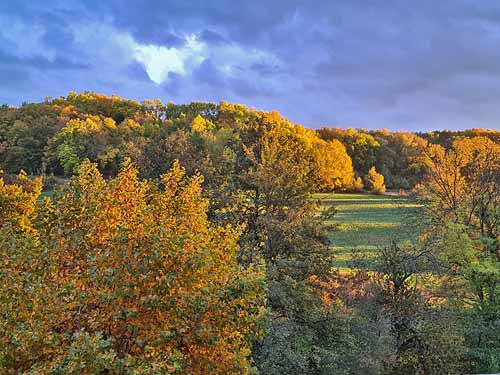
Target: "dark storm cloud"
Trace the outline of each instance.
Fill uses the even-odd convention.
[[[206,59],[193,73],[193,77],[198,81],[202,83],[205,83],[209,85],[218,86],[225,86],[226,84],[223,74],[218,69],[215,65],[210,59]]]
[[[237,95],[250,103],[253,97],[272,97],[276,92],[274,88],[267,85],[262,85],[254,81],[250,80],[244,78],[244,71],[234,77],[226,77],[224,73],[220,71],[214,63],[209,58],[201,64],[199,68],[194,71],[193,77],[201,83],[220,88],[232,91]],[[272,68],[264,64],[256,63],[249,68],[261,74],[268,74]]]
[[[9,84],[0,88],[0,98],[12,98],[16,92],[18,103],[23,101],[22,90],[3,92],[17,81],[8,77],[9,68],[21,84],[29,85],[29,77],[42,73],[43,83],[34,84],[32,94],[41,96],[65,94],[64,90],[85,88],[142,98],[160,96],[164,101],[221,100],[237,101],[265,109],[277,109],[294,121],[310,126],[320,126],[330,124],[359,127],[422,130],[433,128],[500,127],[500,3],[493,1],[458,0],[442,1],[377,0],[301,1],[297,0],[255,1],[213,0],[165,0],[51,1],[43,3],[7,0],[0,4],[1,32],[0,68],[5,72],[0,78]],[[150,70],[131,55],[136,45],[181,50],[187,46],[186,35],[194,35],[202,45],[198,64],[188,69],[167,72],[165,82],[153,82]],[[40,33],[40,39],[28,38],[22,27],[32,27]],[[190,64],[197,56],[180,54],[183,64]],[[172,56],[165,52],[165,64],[172,64]]]
[[[218,29],[228,31],[234,41],[251,43],[258,40],[260,35],[265,34],[275,25],[280,23],[293,13],[298,3],[307,4],[292,0],[258,1],[245,1],[223,0],[211,1],[197,0],[193,1],[177,0],[160,1],[154,0],[137,0],[127,1],[126,7],[121,0],[111,0],[104,2],[96,0],[85,1],[88,10],[98,9],[102,12],[112,14],[114,24],[121,28],[128,29],[141,41],[151,43],[157,42],[155,35],[162,30],[173,30],[187,32],[200,32],[209,26],[214,33]]]
[[[31,79],[30,75],[26,72],[19,68],[14,66],[8,66],[0,64],[0,81],[3,89],[7,88],[10,90],[18,88],[29,88],[30,79]]]
[[[14,55],[10,55],[0,49],[0,65],[10,65],[19,68],[28,67],[35,68],[39,70],[57,70],[86,69],[90,68],[90,64],[81,63],[69,60],[63,57],[57,57],[51,60],[41,56],[25,57],[19,57]]]
[[[151,81],[147,73],[142,65],[137,62],[134,62],[127,66],[126,70],[127,76],[131,78],[132,80],[136,80],[150,83]]]

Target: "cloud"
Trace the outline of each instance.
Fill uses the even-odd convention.
[[[500,3],[467,0],[421,1],[392,0],[308,2],[304,0],[288,0],[240,2],[217,0],[206,2],[183,0],[129,0],[126,7],[120,0],[99,1],[49,0],[42,3],[5,0],[0,3],[0,73],[7,84],[0,88],[0,99],[19,103],[23,101],[66,94],[70,90],[92,90],[140,99],[158,97],[165,101],[187,102],[192,100],[233,101],[268,110],[277,109],[292,120],[312,127],[332,124],[358,127],[421,130],[435,128],[500,127],[500,97],[497,93],[500,74]]]
[[[206,48],[203,43],[198,41],[194,35],[188,35],[185,40],[185,44],[177,48],[174,47],[170,48],[162,46],[152,45],[144,45],[136,44],[133,46],[134,54],[134,58],[139,62],[144,65],[146,71],[153,82],[160,84],[167,80],[170,73],[175,73],[182,76],[189,74],[193,69],[201,64],[205,58],[203,55]]]
[[[14,55],[10,55],[5,52],[0,50],[0,65],[14,65],[19,68],[24,66],[44,70],[52,69],[55,70],[80,69],[87,69],[91,66],[89,64],[81,63],[69,60],[63,57],[56,56],[53,58],[48,58],[41,56],[19,57]]]
[[[216,45],[211,45],[204,41],[196,34],[191,34],[183,37],[184,43],[177,47],[168,47],[156,45],[143,45],[134,40],[131,36],[124,36],[125,44],[129,44],[134,59],[143,65],[150,79],[158,85],[166,83],[174,76],[178,82],[181,78],[197,78],[201,83],[218,85],[231,89],[242,97],[247,98],[273,91],[271,87],[272,83],[271,71],[278,69],[281,63],[275,56],[257,49],[246,50],[235,44],[223,43],[221,39],[216,38]],[[202,39],[208,35],[202,33]],[[167,83],[164,87],[169,87]]]

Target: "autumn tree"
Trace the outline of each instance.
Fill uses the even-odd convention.
[[[498,217],[499,197],[498,182],[500,166],[500,146],[486,138],[477,137],[477,138],[457,140],[449,151],[445,151],[441,146],[433,146],[428,150],[427,159],[429,170],[422,192],[431,202],[430,209],[434,218],[444,221],[450,220],[474,228],[484,237],[494,239],[498,237],[500,224]]]
[[[371,131],[360,129],[321,128],[317,131],[320,137],[326,140],[338,140],[344,144],[353,162],[354,169],[357,175],[362,176],[366,175],[372,166],[385,176],[385,182],[388,187],[408,189],[413,187],[420,182],[425,173],[424,152],[428,142],[418,135],[407,132],[390,132],[384,129]]]
[[[448,150],[452,147],[454,141],[458,139],[463,138],[485,137],[491,140],[496,143],[500,143],[500,131],[491,129],[468,129],[464,130],[455,130],[457,131],[448,130],[432,131],[424,133],[416,133],[421,137],[429,141],[430,143],[439,145],[443,147]]]
[[[2,256],[1,291],[0,362],[3,373],[86,373],[142,374],[165,373],[194,374],[242,374],[251,372],[250,343],[260,336],[266,313],[264,302],[265,283],[260,265],[244,267],[238,264],[237,232],[229,226],[221,227],[211,224],[206,217],[207,202],[202,196],[200,175],[188,179],[177,163],[162,179],[162,188],[137,179],[138,171],[130,165],[125,166],[114,180],[105,180],[94,165],[83,161],[78,174],[54,199],[40,202],[35,216],[30,220],[37,231],[28,236],[23,232],[14,232],[11,224],[4,224],[0,238],[0,249]],[[7,194],[24,194],[20,187],[9,188]],[[3,221],[17,222],[18,214],[13,214]],[[33,216],[31,206],[26,215]]]
[[[374,164],[378,171],[384,175],[386,185],[391,188],[396,188],[411,189],[422,180],[426,170],[426,166],[424,162],[424,152],[427,146],[427,141],[416,135],[408,132],[390,132],[382,130],[370,132],[381,145],[376,151],[376,161]]]
[[[367,175],[365,177],[365,187],[371,192],[377,194],[381,194],[385,193],[386,189],[384,182],[384,177],[382,174],[378,173],[375,167],[372,167],[369,171]]]
[[[498,298],[500,291],[500,245],[500,204],[500,146],[486,137],[455,139],[451,148],[446,150],[440,146],[432,146],[427,153],[429,172],[421,190],[422,197],[428,201],[426,213],[430,220],[429,238],[434,239],[435,247],[443,253],[443,261],[450,273],[463,282],[458,284],[457,289],[467,288],[469,294],[458,298],[466,307],[465,321],[468,350],[467,355],[473,372],[494,372],[500,369],[498,351],[500,340],[497,329],[500,323],[500,307]]]
[[[317,187],[314,139],[304,137],[302,131],[274,114],[259,114],[262,126],[254,135],[259,140],[245,147],[247,166],[241,178],[246,190],[247,202],[246,215],[242,218],[246,228],[242,238],[242,262],[250,262],[259,255],[266,261],[269,305],[271,311],[268,335],[254,345],[254,357],[260,371],[269,375],[287,372],[292,373],[313,374],[319,371],[327,371],[329,362],[336,348],[334,321],[329,315],[336,307],[325,304],[321,297],[320,282],[329,277],[332,260],[325,234],[315,217],[316,206],[309,196]]]
[[[79,93],[74,92],[70,92],[66,97],[62,97],[51,100],[48,104],[64,107],[70,106],[74,107],[76,111],[89,115],[111,118],[117,123],[120,123],[127,118],[133,118],[138,114],[144,112],[152,106],[142,105],[135,101],[122,98],[116,95],[110,96],[89,91]]]
[[[376,162],[376,152],[380,145],[378,141],[373,136],[362,130],[333,128],[322,128],[317,131],[319,136],[323,139],[328,141],[337,140],[341,142],[346,148],[348,155],[351,157],[355,172],[359,175],[365,175]]]
[[[315,157],[316,163],[316,172],[318,176],[318,186],[319,190],[332,191],[355,189],[355,177],[351,159],[347,153],[345,146],[339,141],[333,140],[328,142],[320,141],[316,141],[314,148],[316,153]]]
[[[7,225],[19,230],[27,231],[32,229],[32,219],[35,215],[36,211],[36,203],[42,189],[42,178],[40,177],[32,180],[28,178],[25,172],[21,171],[12,184],[6,184],[3,178],[3,171],[0,170],[0,229]]]

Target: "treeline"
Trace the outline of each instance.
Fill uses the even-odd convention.
[[[427,171],[425,160],[425,154],[429,145],[434,144],[450,149],[455,140],[465,138],[473,138],[479,136],[486,137],[498,143],[500,142],[500,131],[477,129],[458,131],[434,131],[426,133],[392,132],[385,130],[342,129],[338,128],[322,128],[316,131],[323,140],[338,140],[344,144],[348,153],[351,158],[356,175],[361,176],[366,176],[372,166],[384,176],[387,187],[391,189],[411,189],[421,182]]]
[[[68,97],[49,100],[40,104],[27,104],[18,108],[2,107],[0,111],[0,165],[5,172],[17,174],[21,169],[32,175],[70,176],[76,173],[83,160],[87,159],[97,164],[100,171],[104,176],[116,176],[124,160],[131,160],[144,178],[157,178],[168,170],[174,160],[179,160],[188,173],[200,172],[209,184],[214,180],[227,176],[229,171],[247,160],[259,138],[265,138],[272,142],[283,142],[301,152],[300,162],[305,178],[319,189],[347,189],[353,187],[354,177],[351,161],[343,145],[337,141],[323,141],[311,130],[292,124],[276,113],[259,112],[248,108],[223,102],[217,105],[209,103],[192,103],[188,105],[163,104],[159,101],[146,101],[142,103],[91,93],[76,94],[71,92]]]
[[[0,374],[250,374],[258,371],[262,374],[453,374],[500,369],[500,151],[493,132],[476,136],[458,133],[450,145],[431,144],[416,134],[329,129],[316,132],[291,123],[277,113],[262,112],[229,103],[176,105],[153,101],[141,103],[90,93],[0,110],[0,164],[6,173],[0,183]],[[383,193],[386,183],[392,187],[414,187],[425,208],[410,229],[423,233],[414,244],[373,244],[381,249],[373,269],[344,274],[333,270],[333,258],[326,224],[336,208],[322,210],[312,196],[318,191],[369,189]],[[54,184],[55,189],[42,193],[45,183]]]

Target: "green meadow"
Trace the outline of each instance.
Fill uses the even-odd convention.
[[[336,212],[334,217],[325,222],[332,225],[332,230],[330,234],[330,238],[335,256],[336,267],[346,271],[353,268],[370,268],[378,249],[393,240],[404,243],[415,239],[418,234],[415,225],[416,212],[420,206],[414,201],[404,197],[377,195],[357,193],[358,194],[317,194],[315,197],[320,199],[325,207],[335,206]]]

